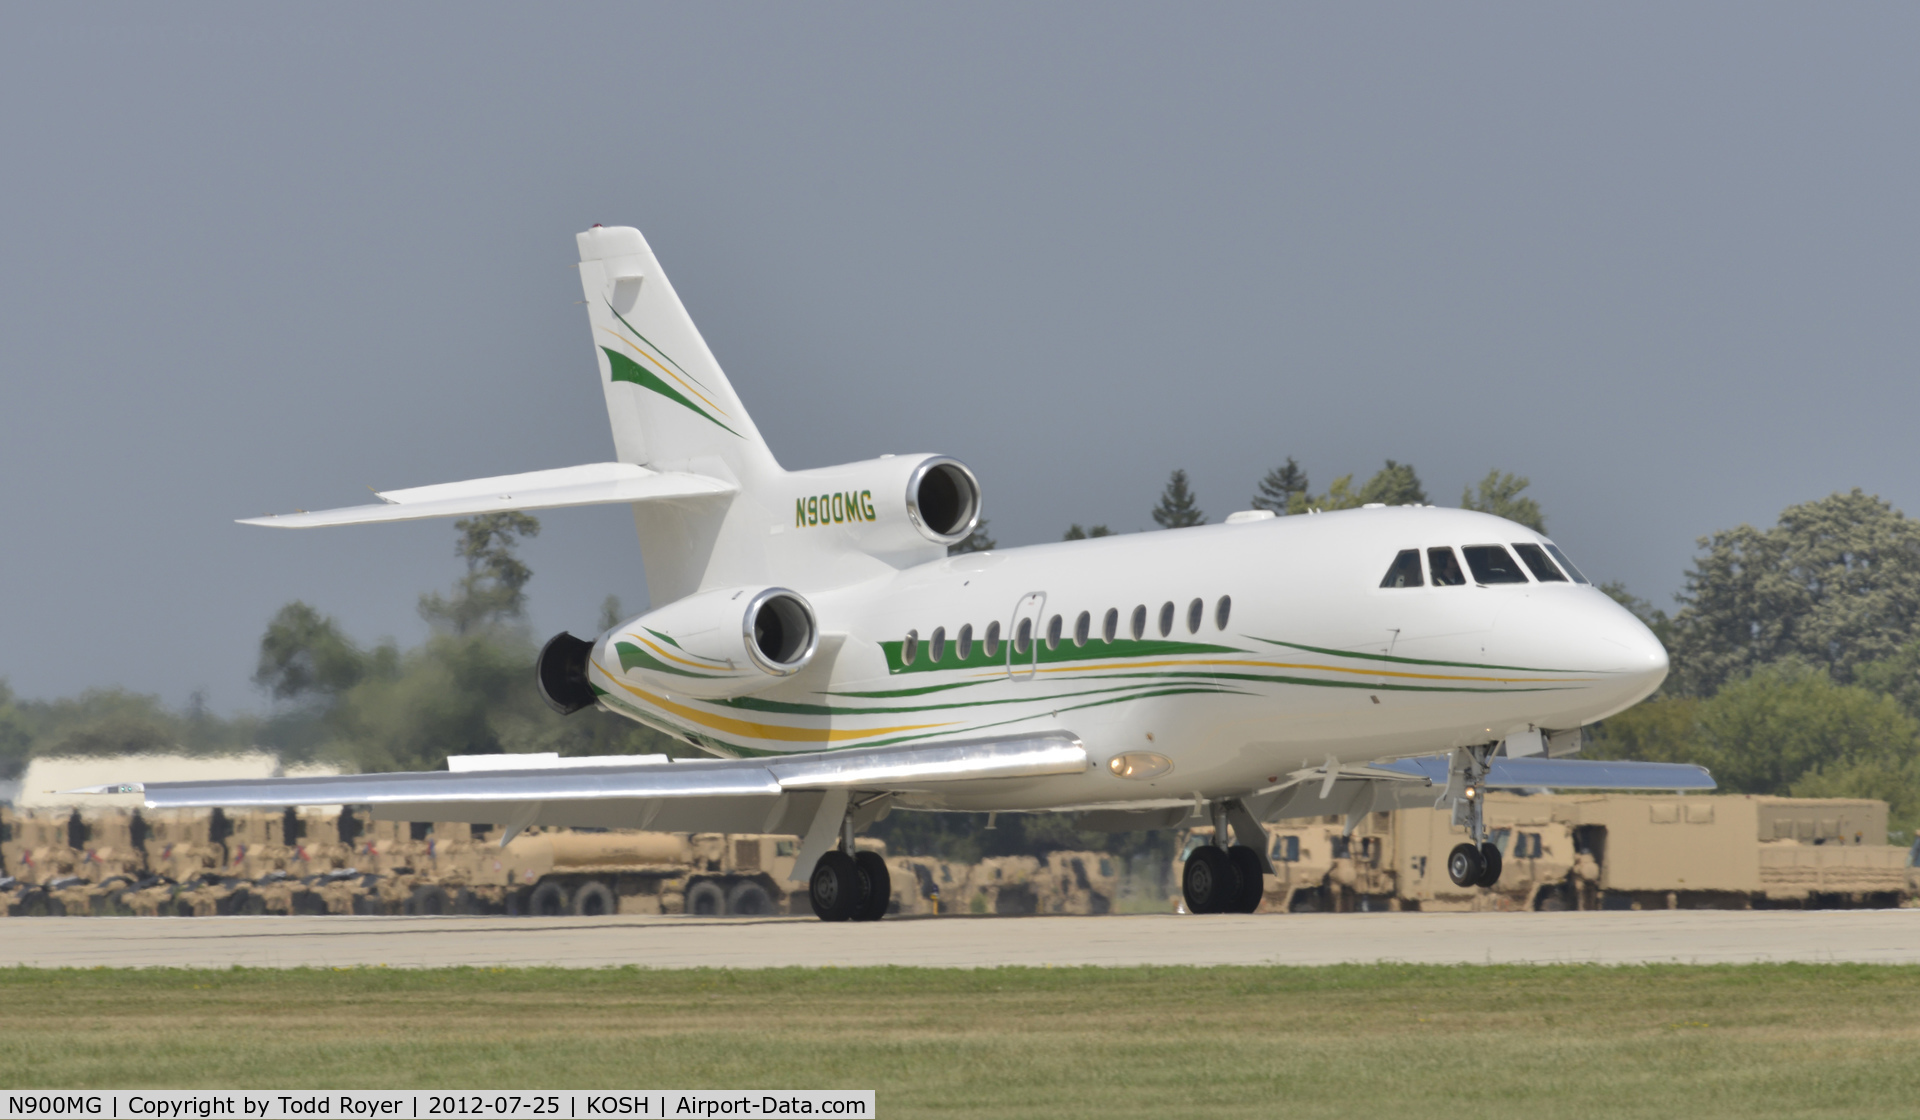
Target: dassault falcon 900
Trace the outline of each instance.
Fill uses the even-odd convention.
[[[952,555],[979,520],[981,488],[964,463],[940,454],[902,454],[802,472],[781,469],[639,231],[597,226],[578,235],[579,267],[616,454],[611,462],[383,492],[378,505],[255,519],[245,524],[303,528],[600,504],[632,506],[652,609],[587,641],[563,632],[545,644],[534,670],[542,697],[562,714],[598,706],[685,740],[714,758],[454,759],[448,771],[114,786],[155,808],[354,803],[387,820],[505,822],[505,839],[535,825],[801,834],[795,873],[823,920],[875,920],[891,894],[885,862],[855,846],[855,834],[891,811],[1073,812],[1079,828],[1116,831],[1211,821],[1214,841],[1188,856],[1182,888],[1192,913],[1252,911],[1271,867],[1264,823],[1291,816],[1346,815],[1349,831],[1363,814],[1437,798],[1464,836],[1447,863],[1455,884],[1492,884],[1502,864],[1479,810],[1489,788],[1712,788],[1698,766],[1573,760],[1583,727],[1646,698],[1667,674],[1667,654],[1645,626],[1592,585],[1549,538],[1498,516],[1434,507],[1379,507],[1284,517],[1248,510],[1214,526]]]

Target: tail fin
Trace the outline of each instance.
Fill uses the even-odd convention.
[[[576,235],[581,259],[579,266],[618,459],[658,470],[684,470],[727,477],[737,484],[772,477],[780,469],[642,235],[634,227],[595,227]]]

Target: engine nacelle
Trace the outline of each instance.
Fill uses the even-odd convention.
[[[593,651],[595,662],[606,672],[624,677],[641,688],[700,697],[724,697],[750,694],[805,669],[819,645],[819,627],[812,606],[798,593],[780,587],[748,587],[714,590],[693,595],[619,625],[601,636]]]
[[[860,549],[874,555],[916,562],[943,555],[946,547],[967,539],[978,522],[981,506],[981,487],[972,472],[958,460],[938,455],[903,455],[790,473],[782,480],[790,499],[794,518],[790,531],[810,534],[843,533]]]

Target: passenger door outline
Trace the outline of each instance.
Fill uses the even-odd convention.
[[[1010,679],[1029,680],[1033,678],[1037,669],[1038,653],[1042,639],[1039,630],[1047,596],[1045,592],[1035,591],[1023,595],[1016,605],[1007,634],[1007,674]],[[1023,619],[1030,622],[1028,651],[1023,655],[1017,651],[1019,627]]]

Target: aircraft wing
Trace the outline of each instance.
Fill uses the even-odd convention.
[[[1488,788],[1528,788],[1642,790],[1710,790],[1718,787],[1705,767],[1689,764],[1630,761],[1524,757],[1493,759],[1483,785]],[[1447,784],[1449,759],[1445,756],[1426,756],[1373,764],[1372,768],[1412,777],[1423,777],[1436,786]]]
[[[243,519],[241,524],[296,528],[402,521],[506,511],[709,497],[734,493],[738,487],[720,479],[682,472],[658,472],[629,463],[601,463],[379,492],[380,504]]]
[[[148,809],[350,804],[371,806],[376,820],[497,822],[513,833],[535,824],[688,831],[805,833],[829,799],[844,806],[851,791],[882,794],[936,788],[944,783],[1080,773],[1090,766],[1084,745],[1070,733],[1058,732],[1021,737],[876,747],[748,759],[624,762],[611,755],[601,765],[158,783],[130,783],[99,787],[85,792],[143,794]]]

